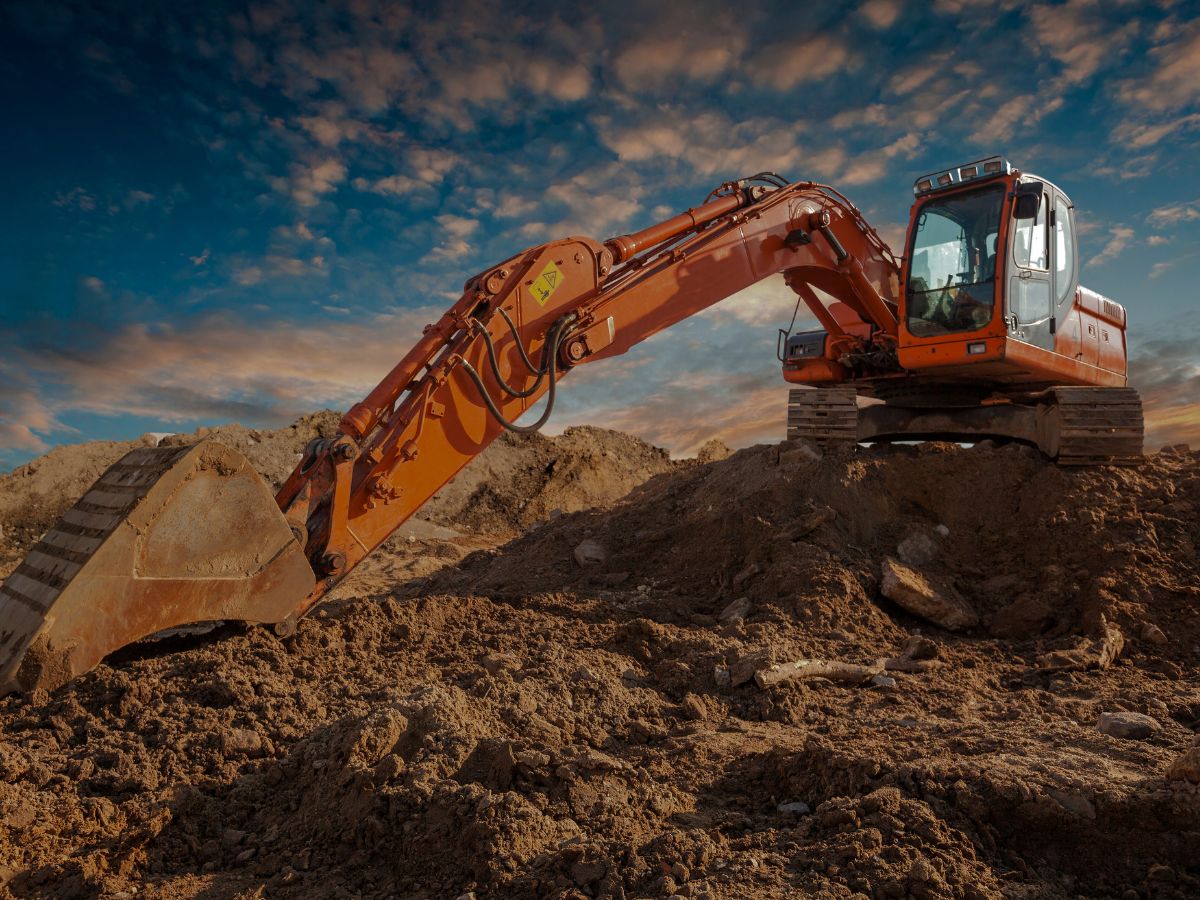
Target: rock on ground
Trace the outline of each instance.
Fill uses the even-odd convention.
[[[1097,728],[1101,733],[1122,739],[1146,739],[1161,730],[1161,725],[1153,717],[1133,712],[1122,711],[1102,714],[1098,719]]]
[[[883,561],[880,592],[910,612],[944,628],[958,630],[974,627],[979,621],[979,616],[957,592],[949,586],[935,587],[925,575],[889,557]]]
[[[1166,772],[1167,778],[1200,784],[1200,746],[1196,746],[1185,751],[1172,762]]]

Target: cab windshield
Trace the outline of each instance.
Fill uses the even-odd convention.
[[[927,336],[977,330],[991,321],[995,295],[996,249],[1004,190],[1001,185],[974,192],[929,201],[920,211],[913,240],[907,298],[907,328],[914,336]]]

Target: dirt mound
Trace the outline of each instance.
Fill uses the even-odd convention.
[[[667,452],[630,436],[594,427],[569,428],[560,437],[502,435],[421,510],[422,517],[444,526],[509,538],[526,526],[553,513],[572,512],[616,499],[650,476],[676,468]],[[161,443],[151,434],[134,441],[118,442],[97,441],[60,447],[0,477],[0,577],[12,569],[33,545],[110,465],[132,449]],[[239,450],[276,490],[295,467],[305,446],[314,438],[335,436],[340,414],[327,410],[302,417],[288,427],[274,430],[249,429],[235,423],[162,438],[163,445],[182,445],[202,439],[217,440]]]
[[[1200,483],[1193,454],[1160,454],[1139,469],[1069,469],[1051,465],[1033,450],[1018,446],[964,450],[945,444],[869,449],[826,457],[801,443],[743,450],[731,458],[650,480],[611,509],[579,513],[536,528],[500,553],[479,553],[416,590],[479,592],[512,598],[543,590],[636,590],[642,597],[641,608],[678,621],[708,621],[739,597],[749,601],[751,622],[801,622],[810,640],[851,638],[871,653],[895,640],[903,628],[921,624],[888,601],[878,604],[883,560],[901,560],[973,609],[987,633],[1016,641],[1043,640],[1050,651],[1074,634],[1102,635],[1102,622],[1116,622],[1126,634],[1137,635],[1150,624],[1168,632],[1191,625],[1183,611],[1154,599],[1189,596],[1197,580],[1195,547],[1200,543]],[[572,551],[585,541],[598,546],[603,560],[580,565]]]
[[[901,447],[822,456],[803,443],[757,448],[657,475],[613,507],[546,517],[587,482],[584,469],[560,491],[552,480],[573,470],[575,456],[560,457],[547,483],[538,445],[509,479],[539,498],[507,522],[533,522],[525,536],[454,563],[463,545],[433,533],[393,541],[286,642],[261,629],[229,626],[208,637],[131,648],[57,693],[0,699],[0,882],[12,896],[200,896],[622,897],[1189,897],[1200,891],[1200,785],[1167,774],[1198,730],[1200,454],[1160,454],[1139,470],[1061,470],[1018,448]],[[891,556],[972,608],[979,622],[955,632],[935,627],[880,595],[884,560]],[[766,665],[804,657],[871,665],[882,656],[898,664],[863,684],[818,679],[757,686]],[[467,513],[494,503],[486,480],[442,502]],[[495,521],[506,507],[498,499],[482,521]],[[1097,727],[1106,712],[1127,730]]]
[[[619,498],[654,475],[676,470],[687,463],[671,462],[668,452],[624,433],[584,425],[568,428],[559,436],[503,434],[422,508],[421,516],[435,522],[463,530],[511,536],[548,517],[603,505]]]

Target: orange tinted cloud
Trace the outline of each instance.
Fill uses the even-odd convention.
[[[735,448],[762,442],[776,442],[783,439],[786,429],[787,385],[781,381],[777,385],[754,387],[741,394],[736,403],[714,403],[712,395],[704,391],[660,393],[632,402],[628,408],[614,412],[596,424],[637,435],[656,445],[668,448],[677,456],[691,456],[706,442],[715,438]]]
[[[1172,402],[1173,398],[1149,394],[1143,397],[1145,408],[1146,446],[1147,450],[1156,450],[1161,446],[1182,443],[1188,444],[1195,448],[1200,448],[1200,404],[1193,402]]]
[[[13,417],[27,429],[44,433],[54,429],[53,417],[72,410],[111,415],[137,415],[181,424],[212,417],[251,422],[282,422],[321,406],[347,407],[369,390],[416,340],[423,325],[436,319],[441,310],[419,309],[378,316],[363,322],[326,322],[306,325],[272,324],[252,326],[229,315],[210,315],[179,326],[135,324],[124,328],[97,346],[74,349],[41,349],[36,353],[21,353],[20,364],[45,382],[37,404],[26,403]],[[36,449],[27,436],[4,434],[3,444]],[[42,409],[42,419],[32,415],[34,409]]]
[[[64,429],[59,420],[70,412],[141,416],[188,428],[201,419],[276,424],[325,405],[344,410],[358,400],[391,368],[441,310],[431,307],[357,321],[252,326],[227,314],[202,317],[181,326],[131,325],[97,346],[78,351],[57,350],[21,351],[0,368],[0,446],[37,452],[45,448],[44,436]],[[772,321],[790,318],[787,299],[773,282],[764,282],[617,359],[582,368],[564,381],[563,404],[552,420],[552,428],[588,423],[630,432],[683,456],[691,454],[713,437],[735,447],[784,438],[788,386],[765,339]],[[1190,340],[1149,342],[1132,362],[1132,381],[1145,399],[1148,450],[1176,442],[1200,446],[1200,358]]]

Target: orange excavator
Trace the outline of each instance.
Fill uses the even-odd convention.
[[[528,249],[470,278],[458,299],[365,399],[346,413],[335,438],[314,440],[275,497],[238,452],[214,442],[134,450],[106,471],[0,587],[0,691],[57,687],[128,643],[189,623],[234,620],[268,624],[283,637],[359,563],[504,430],[536,432],[551,416],[559,380],[574,369],[623,353],[642,340],[778,272],[824,330],[778,336],[784,379],[807,387],[790,392],[787,435],[829,445],[885,440],[1002,438],[1032,443],[1063,464],[1134,463],[1142,456],[1141,401],[1126,385],[1126,314],[1120,305],[1080,286],[1074,208],[1060,188],[994,157],[918,178],[903,258],[898,259],[852,203],[831,187],[765,173],[721,185],[700,206],[639,232],[604,241],[574,236]],[[516,423],[543,398],[546,404],[532,423]]]

